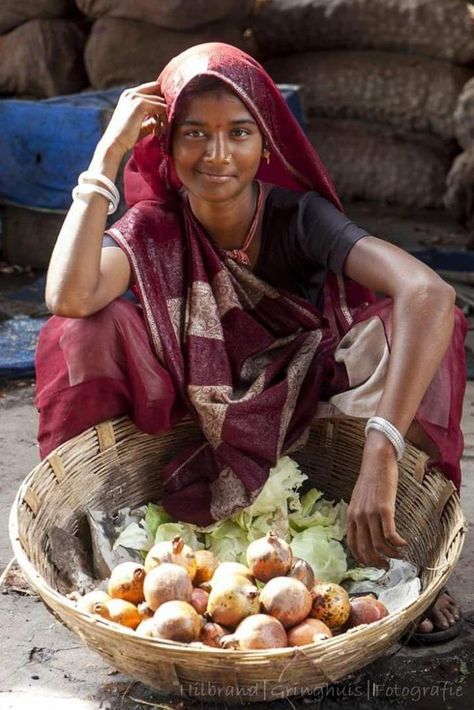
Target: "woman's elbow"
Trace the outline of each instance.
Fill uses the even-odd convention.
[[[86,309],[75,304],[66,303],[56,299],[46,298],[45,300],[46,306],[52,315],[68,318],[80,318],[85,317],[89,314]]]
[[[410,299],[415,299],[421,305],[430,305],[438,311],[442,310],[449,313],[454,311],[456,300],[456,291],[451,285],[436,274],[431,278],[424,278],[419,280],[415,280],[411,287]]]

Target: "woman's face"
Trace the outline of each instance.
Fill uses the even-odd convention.
[[[172,152],[177,175],[187,190],[196,198],[211,202],[224,201],[236,196],[247,188],[255,176],[260,163],[263,145],[262,136],[255,121],[244,104],[236,95],[224,89],[196,95],[184,102],[175,119],[172,143]]]

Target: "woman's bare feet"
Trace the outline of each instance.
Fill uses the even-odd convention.
[[[446,630],[460,619],[460,611],[454,599],[447,590],[443,590],[439,595],[434,605],[427,615],[417,626],[416,633],[429,633],[438,630]]]

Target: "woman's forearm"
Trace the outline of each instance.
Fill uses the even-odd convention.
[[[56,242],[48,268],[45,299],[48,306],[52,312],[61,315],[61,311],[80,314],[82,306],[87,303],[89,296],[96,289],[100,274],[100,263],[103,233],[105,228],[109,203],[105,198],[98,194],[92,193],[74,201],[67,214]],[[115,181],[124,152],[116,146],[110,147],[99,142],[89,168],[91,172],[102,174]]]
[[[453,331],[455,294],[454,290],[444,282],[437,280],[431,285],[416,287],[395,297],[393,301],[393,317],[391,349],[387,374],[383,392],[375,414],[390,420],[404,436],[413,420],[423,397],[439,366],[448,346]],[[380,439],[380,433],[370,431],[371,440]]]

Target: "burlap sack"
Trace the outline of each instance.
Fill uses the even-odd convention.
[[[88,39],[84,57],[90,83],[95,89],[103,89],[119,85],[131,85],[154,80],[168,61],[173,57],[193,45],[210,41],[223,41],[249,51],[250,47],[242,32],[234,26],[223,23],[213,23],[197,30],[186,32],[178,32],[161,28],[149,23],[105,17],[95,21]]]
[[[464,86],[457,103],[454,113],[454,125],[455,135],[459,143],[464,149],[468,149],[474,142],[474,78],[471,78]]]
[[[271,76],[278,82],[301,84],[303,101],[308,116],[357,119],[387,124],[403,131],[417,131],[430,132],[447,139],[454,138],[454,125],[453,114],[457,99],[465,83],[473,74],[473,70],[444,61],[408,55],[370,51],[328,51],[289,55],[268,60],[265,65]]]
[[[469,149],[457,156],[453,163],[446,180],[446,192],[444,196],[444,204],[454,218],[467,227],[472,230],[474,229],[474,144],[472,144]]]
[[[257,13],[252,25],[260,52],[268,57],[302,51],[322,49],[375,49],[395,51],[404,51],[466,63],[474,59],[474,34],[472,30],[472,22],[467,3],[463,0],[259,0]]]
[[[376,125],[353,121],[315,119],[310,123],[309,130],[310,139],[328,168],[342,199],[349,200],[362,199],[411,207],[440,207],[445,190],[445,181],[455,153],[455,143],[447,143],[433,136],[413,133],[409,135]]]
[[[64,18],[71,16],[77,12],[76,4],[74,0],[0,0],[0,35],[8,32],[20,25],[33,19]]]
[[[159,0],[95,0],[76,0],[77,5],[84,14],[96,18],[104,16],[136,20],[153,24],[169,29],[180,30],[187,30],[196,28],[225,18],[240,23],[244,22],[254,4],[253,0]]]
[[[18,27],[7,34],[0,37],[0,94],[13,94],[41,98],[77,92],[87,86],[87,78],[83,62],[83,54],[86,36],[82,29],[72,20],[53,19],[49,20],[32,20]]]

